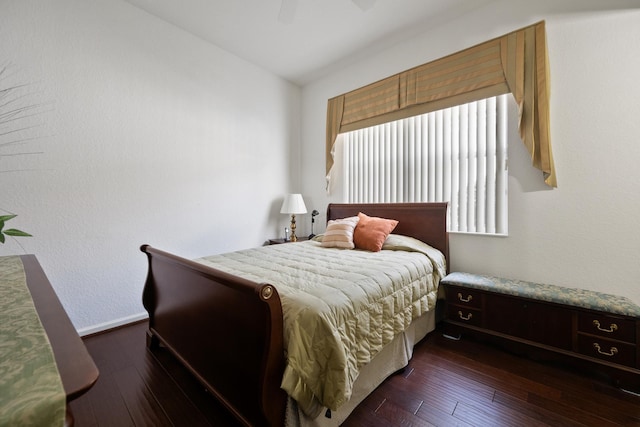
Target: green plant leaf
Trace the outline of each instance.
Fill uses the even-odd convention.
[[[4,244],[6,240],[6,236],[19,237],[32,237],[32,235],[23,231],[16,229],[8,229],[4,230],[5,223],[10,220],[16,217],[18,215],[12,214],[8,215],[0,215],[0,244]]]
[[[6,229],[8,230],[4,230],[2,233],[9,236],[20,237],[31,237],[33,236],[29,234],[20,230],[14,229]]]

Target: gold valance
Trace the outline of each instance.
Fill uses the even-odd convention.
[[[520,116],[519,128],[521,137],[531,156],[533,165],[544,173],[545,182],[552,187],[557,187],[549,133],[549,79],[545,27],[544,21],[440,59],[424,64],[328,100],[327,115],[326,168],[328,174],[333,164],[332,149],[338,134],[434,111],[506,93],[512,93],[518,105]]]

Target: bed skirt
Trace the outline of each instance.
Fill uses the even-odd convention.
[[[435,308],[413,321],[404,333],[400,334],[380,351],[371,362],[362,368],[358,377],[354,384],[351,399],[335,411],[331,411],[331,418],[326,417],[324,410],[318,417],[313,419],[306,416],[298,408],[295,400],[289,398],[287,403],[285,427],[336,427],[346,420],[357,406],[390,375],[407,366],[412,356],[414,345],[421,340],[430,332],[434,330],[436,325]]]

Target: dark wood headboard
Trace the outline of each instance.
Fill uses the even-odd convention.
[[[449,246],[446,220],[448,203],[373,203],[371,204],[329,204],[327,208],[327,220],[337,219],[357,215],[360,211],[366,215],[398,220],[399,222],[393,233],[410,236],[418,239],[441,251],[445,256],[449,266]]]

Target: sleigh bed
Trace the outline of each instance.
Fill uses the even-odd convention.
[[[148,347],[162,345],[169,349],[240,422],[248,426],[338,426],[355,407],[389,375],[408,364],[414,344],[435,328],[435,303],[438,281],[445,273],[448,256],[448,236],[446,230],[446,203],[400,203],[396,204],[330,204],[327,209],[327,220],[355,217],[361,212],[371,217],[394,219],[399,221],[380,252],[322,247],[322,236],[311,241],[264,247],[190,260],[144,245],[140,248],[148,256],[149,270],[143,294],[143,304],[149,314]],[[399,276],[410,282],[407,288],[394,288],[379,302],[374,301],[374,294],[387,292],[379,285],[361,277],[370,270],[379,270],[381,276]],[[318,275],[334,277],[329,288],[305,282]],[[316,293],[310,296],[288,286],[300,280],[303,288],[314,288]],[[355,305],[340,309],[331,302],[346,300],[350,305],[352,296]],[[391,321],[376,320],[380,312],[391,312]],[[433,269],[427,278],[413,276],[422,274],[423,264]],[[406,268],[402,258],[395,273],[396,257],[410,257]],[[335,348],[352,347],[351,352],[341,356]],[[350,320],[346,314],[358,312],[358,319]],[[280,256],[283,261],[275,263],[270,256]]]

